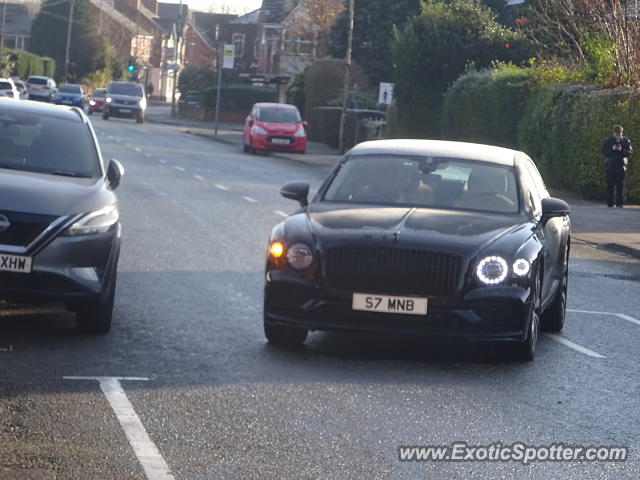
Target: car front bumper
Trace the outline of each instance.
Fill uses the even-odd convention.
[[[144,115],[144,110],[136,106],[107,105],[105,105],[103,109],[103,113],[107,115],[115,117],[130,118],[136,118],[140,115]]]
[[[71,311],[98,299],[116,271],[120,248],[120,224],[115,229],[107,233],[72,237],[64,236],[55,237],[52,241],[32,255],[27,252],[23,255],[32,257],[31,273],[0,272],[0,299],[17,303],[63,302]],[[0,246],[0,253],[14,253],[3,250]]]
[[[261,150],[263,150],[297,152],[302,152],[306,151],[307,139],[304,137],[277,137],[275,138],[287,139],[291,143],[286,144],[280,143],[274,143],[274,138],[269,135],[266,136],[262,135],[255,135],[252,139],[252,143],[254,148]]]
[[[331,331],[356,331],[416,335],[423,338],[468,340],[473,341],[523,341],[527,335],[528,320],[532,306],[530,289],[511,286],[481,288],[470,292],[458,299],[438,297],[429,297],[427,315],[417,315],[356,311],[352,309],[352,296],[354,292],[334,291],[329,294],[323,292],[314,282],[284,271],[273,270],[267,274],[264,297],[265,322],[305,327],[310,330]]]

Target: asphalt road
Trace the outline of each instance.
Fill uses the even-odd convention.
[[[105,157],[119,159],[127,170],[119,191],[124,231],[113,330],[108,336],[76,334],[72,315],[49,309],[11,309],[0,313],[0,479],[333,479],[615,479],[640,479],[640,384],[638,377],[640,333],[640,262],[575,243],[570,268],[569,315],[562,339],[543,337],[535,363],[504,362],[500,352],[488,347],[445,349],[402,338],[314,333],[304,349],[288,351],[267,346],[263,336],[261,311],[264,255],[269,230],[297,205],[279,196],[279,187],[289,180],[308,179],[317,188],[327,170],[267,156],[249,156],[231,147],[180,133],[171,127],[93,118]],[[616,445],[632,447],[628,461],[601,463],[575,462],[399,462],[399,445],[450,445],[458,440],[477,445],[524,443],[539,446],[559,443],[577,445]],[[96,380],[92,377],[137,377],[132,380]]]

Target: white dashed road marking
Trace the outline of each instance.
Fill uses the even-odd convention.
[[[141,153],[141,149],[137,147],[136,148],[135,146],[134,151],[139,153],[140,151]]]
[[[121,380],[129,380],[148,381],[148,378],[140,377],[91,377],[63,376],[64,380],[91,380],[98,381],[101,388],[125,433],[128,440],[145,473],[148,480],[175,480],[167,464],[161,455],[156,445],[152,442],[122,387],[120,383]]]
[[[201,181],[205,179],[202,176],[198,175],[193,175],[193,179],[194,178],[198,180],[202,180]]]
[[[280,216],[284,218],[287,218],[288,216],[289,215],[280,210],[275,210],[275,213]]]
[[[606,357],[598,353],[586,348],[579,345],[567,339],[556,334],[544,334],[548,337],[568,347],[585,355],[595,358],[606,358]]]
[[[223,185],[217,184],[214,185],[214,186],[219,189],[225,191],[229,191],[229,188]]]
[[[607,315],[614,316],[627,321],[636,325],[640,325],[640,320],[637,319],[628,315],[608,312],[596,311],[581,310],[567,309],[568,312],[577,313],[587,314],[602,315]]]
[[[163,164],[163,165],[167,163],[167,161],[163,159],[158,159],[159,163]]]
[[[174,166],[174,170],[175,169],[179,171],[184,172],[185,170],[185,168],[178,166]]]
[[[149,153],[145,153],[145,155],[144,153],[145,157],[150,158],[153,156]]]
[[[253,203],[257,203],[259,202],[255,199],[251,197],[247,196],[242,196],[242,198],[248,202]]]

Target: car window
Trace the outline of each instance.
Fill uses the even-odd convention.
[[[39,85],[46,85],[47,83],[47,79],[41,78],[29,77],[27,81],[29,83]]]
[[[95,97],[105,97],[106,93],[106,90],[102,89],[99,89],[95,90],[92,96]]]
[[[109,86],[108,91],[112,94],[128,95],[131,96],[142,97],[143,95],[142,87],[139,85],[123,83],[114,83]]]
[[[526,157],[524,162],[526,167],[529,172],[539,194],[541,198],[548,198],[549,194],[547,190],[543,180],[534,162],[530,158]]]
[[[59,92],[64,93],[72,93],[79,94],[81,93],[81,89],[79,86],[75,85],[64,85],[59,88]]]
[[[301,122],[300,116],[297,110],[290,109],[276,108],[261,107],[257,109],[257,120],[264,122],[286,123],[295,124]]]
[[[13,89],[12,85],[8,82],[0,82],[0,89],[5,90],[11,90]]]
[[[57,117],[4,110],[0,114],[0,168],[47,173],[65,174],[82,177],[95,177],[100,175],[99,160],[96,148],[88,128],[84,123]]]
[[[519,209],[518,192],[513,168],[465,160],[435,157],[411,157],[387,155],[360,155],[348,159],[336,174],[323,197],[324,201],[402,205],[451,209],[478,210],[500,213],[516,213]]]

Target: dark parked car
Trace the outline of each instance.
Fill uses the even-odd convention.
[[[309,330],[341,330],[404,333],[438,339],[510,342],[519,358],[533,359],[540,328],[556,332],[563,328],[566,302],[570,237],[569,205],[564,201],[550,197],[534,162],[522,152],[490,146],[453,142],[417,140],[387,140],[361,143],[346,154],[321,187],[311,203],[307,203],[309,184],[298,181],[282,187],[282,196],[300,201],[301,208],[273,229],[267,253],[264,316],[265,335],[271,343],[297,344],[304,343]]]
[[[103,120],[108,120],[111,116],[118,117],[132,118],[136,119],[137,123],[143,123],[147,104],[143,86],[141,84],[118,81],[114,81],[109,83],[102,116]]]
[[[76,106],[80,108],[84,108],[85,94],[83,87],[81,85],[73,84],[63,84],[58,89],[56,97],[54,101],[56,105],[61,105]]]
[[[74,311],[79,329],[92,332],[106,332],[110,329],[120,246],[120,231],[118,202],[114,190],[119,184],[124,170],[116,160],[104,165],[92,126],[83,112],[79,108],[60,107],[30,102],[4,102],[0,114],[0,299],[16,303],[63,302],[69,310]]]

